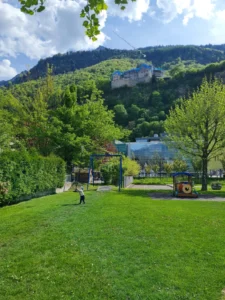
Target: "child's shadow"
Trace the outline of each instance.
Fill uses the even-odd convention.
[[[81,204],[79,203],[75,204],[62,204],[62,206],[76,206]]]

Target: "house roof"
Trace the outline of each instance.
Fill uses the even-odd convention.
[[[122,74],[122,72],[117,70],[115,71],[114,71],[112,75],[117,75],[115,74],[120,75]]]
[[[138,72],[137,73],[142,69],[152,69],[152,66],[145,64],[141,64],[139,67],[135,68],[122,72],[117,70],[115,72],[114,71],[112,75],[121,75],[119,76],[127,74],[134,72]]]
[[[178,172],[171,175],[174,177],[182,175],[190,176],[190,177],[194,175],[188,172]]]

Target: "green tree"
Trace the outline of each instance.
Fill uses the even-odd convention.
[[[3,150],[11,148],[10,145],[11,143],[15,144],[13,145],[21,143],[19,141],[21,134],[23,131],[25,116],[27,116],[27,113],[20,101],[19,101],[8,91],[0,90],[0,149]]]
[[[25,104],[23,105],[27,113],[24,117],[22,124],[23,129],[20,134],[20,138],[24,143],[26,148],[29,149],[36,148],[39,153],[45,156],[50,155],[54,150],[54,146],[52,142],[52,132],[56,130],[49,121],[49,116],[48,105],[46,101],[43,96],[41,89],[38,89],[36,94],[31,103]]]
[[[173,78],[174,77],[180,74],[185,72],[185,66],[183,61],[179,58],[176,65],[170,70],[170,74]]]
[[[104,101],[101,97],[99,92],[95,87],[89,95],[89,99],[83,94],[84,103],[80,106],[76,101],[71,102],[72,93],[67,88],[64,94],[64,105],[58,108],[54,111],[52,111],[52,120],[56,132],[53,137],[56,145],[56,154],[60,155],[69,165],[72,161],[75,163],[80,165],[83,161],[87,163],[89,155],[93,152],[105,153],[106,150],[105,145],[115,139],[119,139],[124,136],[125,132],[116,126],[113,120],[114,116],[113,112],[107,109],[104,105]],[[77,92],[75,88],[74,93]]]
[[[145,164],[144,168],[146,173],[149,174],[150,174],[152,168],[150,164]]]
[[[199,177],[199,173],[203,172],[202,171],[202,162],[200,158],[199,157],[195,157],[191,159],[191,163],[194,170],[194,172],[198,174],[198,178]]]
[[[222,165],[224,171],[225,169],[225,154],[224,151],[220,157],[220,161]]]
[[[130,108],[128,110],[128,114],[129,120],[134,121],[132,120],[137,120],[139,116],[140,110],[140,109],[137,105],[133,104],[132,104]]]
[[[13,138],[12,135],[12,126],[8,123],[5,120],[5,115],[4,117],[1,111],[0,114],[0,152],[6,149],[9,149],[10,147],[10,143],[11,143]]]
[[[160,166],[157,164],[153,164],[152,167],[152,169],[156,175],[159,171],[160,169]]]
[[[42,92],[44,99],[45,97],[46,102],[48,102],[54,91],[54,82],[52,74],[53,74],[53,68],[51,67],[47,64],[46,77],[44,81],[44,84],[42,88]]]
[[[166,118],[166,115],[164,111],[160,111],[158,114],[158,116],[159,120],[163,120],[163,122]]]
[[[123,167],[124,175],[127,176],[136,176],[140,173],[141,167],[138,163],[138,162],[127,157],[123,157]]]
[[[154,91],[151,96],[150,99],[150,103],[154,109],[160,110],[163,109],[162,98],[162,96],[160,92],[158,91]]]
[[[119,104],[114,106],[115,118],[116,123],[121,125],[125,125],[127,122],[127,116],[128,118],[127,110],[125,108],[123,104]]]
[[[75,106],[73,105],[76,105],[77,101],[77,87],[74,85],[70,86],[72,87],[68,86],[63,94],[63,106],[64,104],[67,108],[71,108]]]
[[[109,160],[101,165],[101,172],[103,176],[105,183],[108,184],[112,182],[115,185],[117,185],[119,181],[120,162],[119,161],[118,157],[112,157],[114,158],[109,158]],[[137,176],[140,172],[141,168],[137,161],[131,159],[123,156],[122,164],[123,172],[123,176]]]
[[[160,172],[162,171],[163,163],[163,159],[159,153],[155,152],[152,157],[149,163],[151,167],[154,172],[155,173],[157,174],[160,170]]]
[[[144,137],[149,136],[150,130],[150,126],[148,122],[146,121],[144,121],[141,125],[142,136]]]
[[[173,163],[165,163],[163,166],[165,171],[168,177],[172,172],[174,167],[173,168]]]
[[[203,172],[202,179],[202,190],[207,191],[207,180],[208,164],[209,160],[220,154],[223,150],[225,145],[224,135],[225,137],[225,125],[224,121],[225,109],[225,87],[219,80],[211,81],[204,79],[200,88],[187,100],[183,100],[180,105],[176,105],[174,109],[171,109],[166,121],[165,122],[165,128],[168,135],[168,141],[173,142],[169,144],[172,145],[187,155],[193,158],[198,157],[201,159]]]
[[[151,131],[157,134],[161,134],[159,133],[163,132],[164,128],[164,122],[162,121],[153,121],[149,123],[149,132]]]
[[[187,170],[187,164],[184,160],[180,159],[176,159],[176,161],[175,159],[172,165],[174,171],[177,172],[183,172]]]

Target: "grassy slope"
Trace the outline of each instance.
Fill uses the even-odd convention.
[[[78,200],[78,195],[72,192],[33,200],[9,207],[1,208],[0,213],[0,299],[76,299],[142,299],[163,300],[188,299],[209,300],[220,299],[221,291],[225,286],[225,241],[224,237],[225,217],[225,203],[190,202],[176,201],[151,201],[146,192],[136,191],[124,191],[120,194],[114,192],[102,194],[95,192],[87,192],[87,205],[74,205]]]

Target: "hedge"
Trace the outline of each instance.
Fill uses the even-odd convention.
[[[11,152],[2,152],[0,155],[0,206],[17,203],[22,200],[34,197],[42,193],[53,191],[58,187],[62,187],[65,180],[65,162],[60,158],[54,156],[44,157],[38,155],[25,152],[9,151]]]

